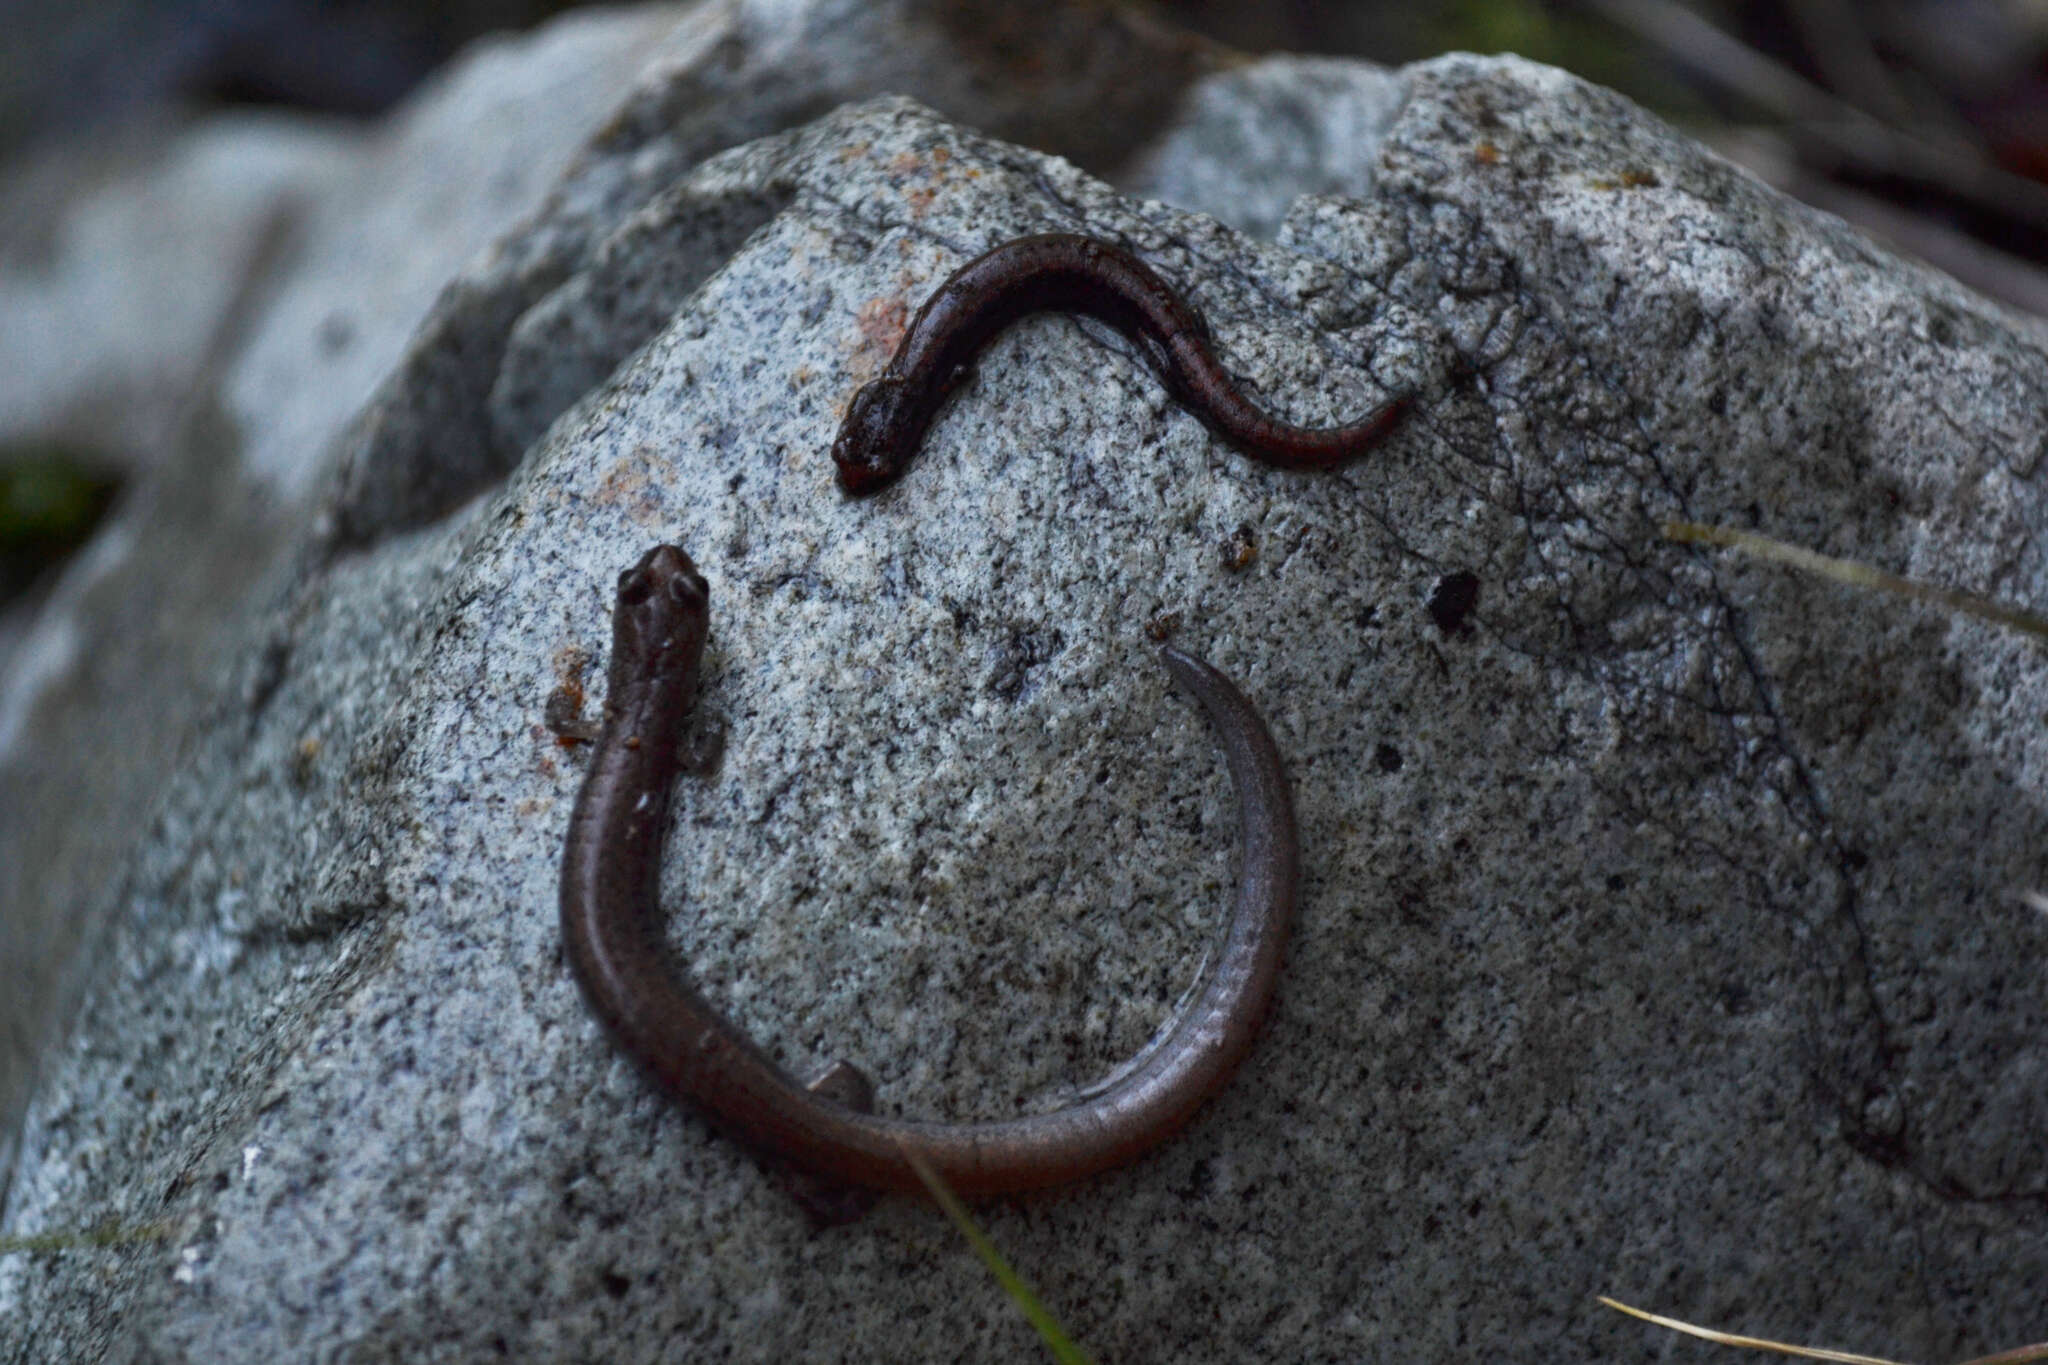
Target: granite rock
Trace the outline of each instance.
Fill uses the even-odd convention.
[[[986,1204],[986,1226],[1075,1334],[1103,1359],[1619,1359],[1669,1347],[1591,1302],[1601,1292],[1724,1326],[1899,1356],[1960,1357],[2028,1340],[2048,1259],[2048,919],[2021,897],[2042,886],[2047,693],[2037,647],[1987,625],[1664,541],[1666,520],[1719,521],[2004,598],[2043,601],[2043,331],[1752,181],[1611,93],[1525,61],[1451,56],[1388,74],[1274,60],[1197,80],[1128,171],[1131,185],[1223,186],[1275,106],[1362,130],[1348,171],[1333,150],[1240,172],[1243,233],[892,98],[859,103],[729,150],[689,143],[524,279],[430,309],[346,428],[358,436],[395,411],[447,413],[473,443],[329,441],[262,581],[148,823],[119,845],[111,917],[78,1015],[29,1108],[6,1200],[8,1234],[107,1227],[114,1243],[0,1256],[0,1347],[19,1359],[741,1358],[979,1359],[1034,1350],[1027,1329],[933,1211],[907,1198],[821,1237],[745,1154],[655,1096],[604,1044],[558,960],[553,877],[582,761],[540,722],[550,694],[600,696],[611,578],[656,540],[684,544],[712,582],[715,625],[701,705],[728,739],[723,767],[681,790],[662,890],[689,970],[794,1070],[852,1057],[895,1111],[968,1117],[1054,1104],[1138,1049],[1172,1016],[1230,895],[1234,808],[1211,740],[1150,659],[1162,628],[1236,677],[1264,709],[1293,771],[1306,851],[1302,923],[1271,1025],[1247,1068],[1185,1134],[1134,1166],[1050,1196]],[[1215,442],[1114,335],[1060,316],[1031,319],[994,343],[901,484],[873,501],[844,500],[825,454],[838,414],[936,280],[991,243],[1050,228],[1117,238],[1185,288],[1233,370],[1285,417],[1323,425],[1408,393],[1418,407],[1374,457],[1326,476],[1267,470]],[[711,118],[688,61],[635,87],[633,127]],[[602,134],[493,255],[525,254],[607,145]],[[297,422],[287,375],[240,477]],[[462,315],[493,354],[429,359]]]

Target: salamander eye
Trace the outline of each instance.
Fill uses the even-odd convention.
[[[637,606],[647,601],[652,592],[648,576],[638,567],[622,572],[619,577],[618,598],[620,604],[627,606]]]
[[[665,586],[669,597],[678,603],[689,603],[700,595],[699,586],[692,576],[685,574],[675,574],[668,579]]]

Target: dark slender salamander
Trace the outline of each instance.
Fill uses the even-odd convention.
[[[1217,434],[1256,460],[1286,469],[1327,469],[1363,454],[1388,431],[1408,405],[1396,398],[1356,425],[1307,429],[1278,421],[1251,403],[1212,353],[1206,322],[1140,258],[1112,243],[1076,234],[1055,233],[1016,238],[968,262],[942,283],[922,306],[883,373],[855,392],[832,450],[841,489],[855,496],[877,492],[898,478],[919,448],[944,398],[968,375],[974,358],[997,333],[1024,316],[1041,310],[1080,313],[1102,320],[1137,342],[1171,395]]]
[[[1196,998],[1163,1041],[1103,1090],[1067,1108],[1023,1118],[963,1124],[903,1120],[869,1113],[867,1081],[848,1062],[838,1062],[809,1086],[790,1075],[667,966],[657,892],[669,797],[709,624],[706,583],[681,549],[660,545],[620,577],[604,726],[570,822],[560,887],[566,957],[587,1001],[617,1045],[668,1095],[691,1103],[730,1135],[763,1155],[830,1182],[873,1189],[920,1188],[900,1146],[918,1151],[956,1190],[975,1195],[1066,1183],[1131,1160],[1181,1127],[1245,1056],[1272,995],[1293,916],[1298,880],[1297,838],[1287,778],[1267,728],[1245,697],[1210,665],[1171,648],[1163,656],[1178,682],[1200,703],[1219,734],[1239,798],[1244,849],[1237,903],[1222,946]]]

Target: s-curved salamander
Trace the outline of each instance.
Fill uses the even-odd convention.
[[[966,263],[935,290],[916,315],[884,373],[855,392],[831,451],[841,489],[856,496],[877,492],[895,480],[916,454],[940,405],[970,371],[974,359],[994,336],[1021,317],[1040,311],[1063,311],[1093,316],[1135,340],[1175,400],[1227,441],[1257,461],[1288,469],[1327,469],[1359,456],[1380,440],[1406,409],[1407,399],[1395,399],[1355,425],[1310,429],[1277,421],[1252,403],[1216,358],[1202,317],[1141,259],[1115,244],[1076,234],[1046,234],[1016,238]]]

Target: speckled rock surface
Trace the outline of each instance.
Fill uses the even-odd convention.
[[[653,335],[673,308],[779,205],[773,183],[747,197],[681,183],[707,156],[803,122],[847,101],[882,93],[909,94],[969,125],[1065,156],[1102,174],[1142,156],[1196,77],[1243,60],[1234,53],[1121,7],[1068,3],[1021,6],[998,0],[722,0],[696,5],[545,206],[453,281],[358,422],[342,456],[330,528],[343,542],[360,543],[440,516],[505,474],[558,410]],[[558,312],[534,308],[566,280],[604,314],[594,328],[564,337]],[[534,374],[516,354],[515,332],[556,354],[547,374]],[[650,216],[667,225],[658,241],[637,238]],[[694,206],[651,201],[697,195]]]
[[[162,441],[130,456],[142,472],[95,545],[71,564],[9,651],[0,684],[0,926],[0,1144],[13,1134],[36,1053],[60,1034],[109,918],[134,904],[121,870],[192,746],[269,693],[287,653],[245,669],[236,657],[273,648],[272,607],[298,589],[316,491],[332,467],[334,438],[396,359],[445,280],[517,216],[532,211],[675,22],[673,11],[573,15],[533,36],[482,44],[373,135],[237,118],[196,128],[161,170],[79,202],[45,266],[15,260],[0,292],[35,301],[23,315],[89,337],[107,323],[97,296],[131,272],[149,278],[90,374],[52,369],[40,397],[0,403],[0,440]],[[109,382],[135,411],[52,427],[65,394],[107,396]],[[552,103],[540,107],[532,93],[543,70]],[[145,310],[160,330],[136,336]]]
[[[1769,193],[1611,95],[1525,62],[1454,57],[1413,67],[1370,160],[1370,198],[1304,198],[1266,245],[890,100],[845,110],[692,171],[532,307],[564,338],[649,311],[621,291],[666,276],[629,256],[761,217],[615,373],[568,405],[505,483],[442,518],[359,521],[360,540],[294,578],[127,872],[130,893],[87,1008],[31,1110],[6,1207],[9,1233],[114,1224],[120,1246],[0,1257],[0,1344],[122,1359],[1001,1359],[1036,1347],[939,1217],[909,1199],[816,1238],[770,1179],[608,1053],[558,960],[553,919],[557,847],[581,766],[539,723],[558,687],[600,689],[610,579],[653,540],[685,544],[711,578],[716,622],[702,704],[729,735],[723,768],[681,791],[663,892],[692,971],[793,1067],[853,1057],[893,1109],[967,1116],[1051,1103],[1143,1045],[1193,976],[1232,880],[1231,802],[1209,739],[1150,662],[1146,628],[1167,620],[1260,701],[1293,768],[1307,854],[1302,926],[1269,1032],[1246,1070],[1183,1136],[1136,1166],[1053,1196],[986,1205],[986,1225],[1080,1339],[1105,1359],[1643,1359],[1671,1345],[1593,1306],[1599,1292],[1734,1327],[1908,1357],[1955,1358],[2038,1337],[2048,1174],[2048,921],[2016,896],[2042,884],[2047,695],[2039,651],[1993,629],[1667,544],[1668,517],[1737,523],[1932,579],[2042,602],[2042,333]],[[824,452],[840,408],[938,277],[1004,236],[1057,227],[1118,237],[1186,287],[1233,367],[1290,418],[1323,423],[1412,390],[1421,408],[1373,460],[1328,477],[1271,472],[1219,447],[1115,340],[1064,318],[1033,319],[995,345],[901,485],[870,503],[841,499]]]
[[[153,476],[45,602],[0,617],[0,980],[22,984],[0,995],[0,1171],[36,1055],[69,1014],[84,954],[124,896],[108,872],[148,820],[180,755],[209,725],[221,660],[274,636],[269,605],[299,589],[303,559],[424,524],[500,478],[559,406],[611,371],[762,218],[760,208],[728,195],[683,218],[658,252],[670,293],[645,291],[591,337],[554,340],[537,399],[512,387],[535,376],[500,359],[509,330],[638,210],[707,156],[873,91],[905,89],[966,120],[1105,166],[1131,155],[1192,75],[1236,59],[1187,35],[1099,6],[1043,6],[1023,15],[935,0],[708,0],[694,5],[575,11],[529,36],[482,41],[369,134],[280,117],[219,119],[180,136],[159,165],[49,206],[10,185],[0,221],[37,228],[0,246],[0,443],[60,439],[110,449]],[[492,428],[494,411],[515,411],[534,428],[504,440]],[[576,281],[602,278],[603,256]]]

